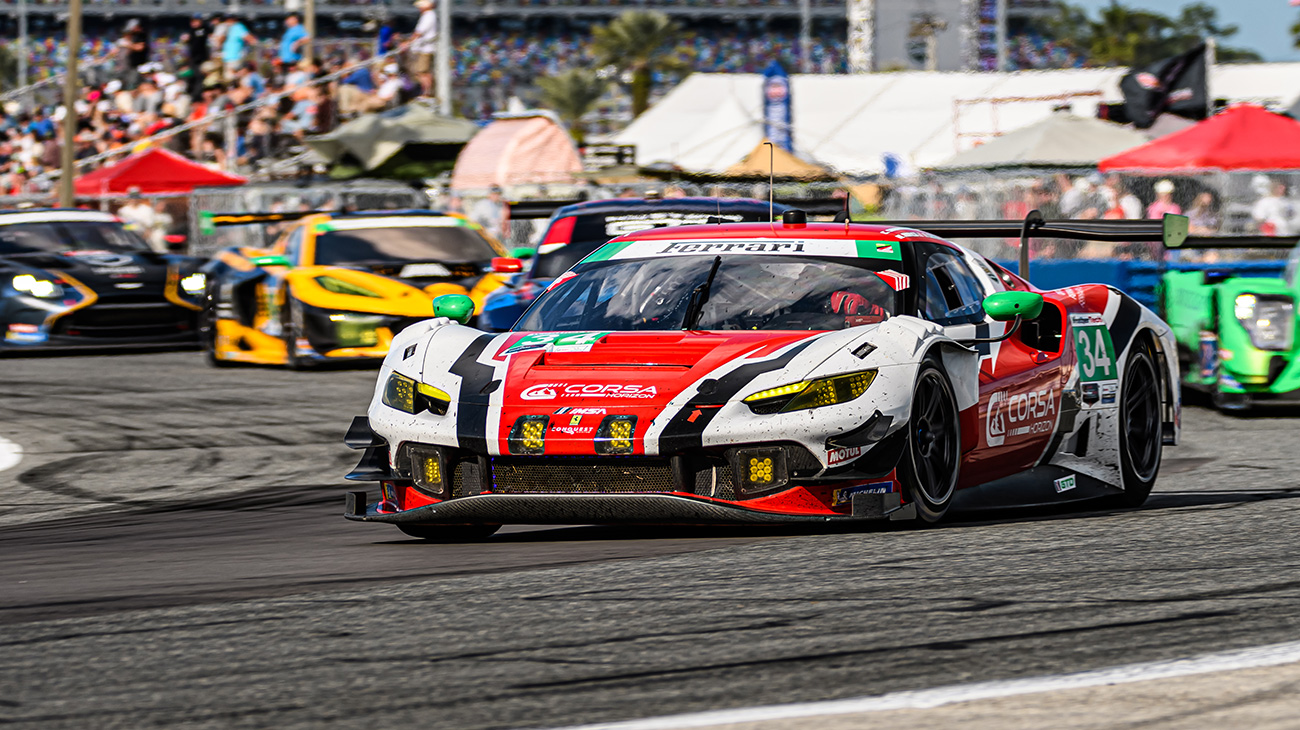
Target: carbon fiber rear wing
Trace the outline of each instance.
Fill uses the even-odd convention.
[[[565,200],[521,200],[508,203],[509,215],[511,220],[548,219],[560,208],[586,202],[594,202],[601,199],[567,199]],[[826,198],[814,199],[778,198],[775,203],[799,208],[807,213],[817,215],[831,215],[842,211],[845,206],[845,199]],[[630,198],[629,201],[638,201],[642,198]],[[720,200],[727,201],[726,197]]]
[[[200,213],[201,224],[205,218],[208,224],[215,227],[261,224],[300,220],[305,217],[320,213],[323,211],[312,210],[310,211],[300,211],[276,213],[212,213],[204,212]]]
[[[1023,220],[873,221],[872,224],[913,228],[947,238],[971,238],[1016,237],[1021,238],[1019,274],[1026,279],[1028,275],[1028,247],[1024,243],[1033,238],[1049,238],[1106,242],[1158,242],[1170,250],[1237,249],[1290,249],[1300,242],[1300,237],[1250,236],[1190,236],[1187,216],[1168,214],[1158,220],[1045,220],[1036,209]]]

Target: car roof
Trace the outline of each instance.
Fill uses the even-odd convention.
[[[765,211],[770,207],[767,200],[707,197],[680,197],[676,198],[644,199],[640,198],[623,198],[588,201],[561,207],[554,213],[555,217],[591,214],[614,213],[634,213],[664,210],[686,212],[708,212]],[[771,206],[772,212],[780,214],[792,206],[777,203]]]
[[[24,209],[0,211],[0,225],[12,225],[26,223],[55,222],[98,222],[121,223],[120,219],[114,215],[99,211],[74,208],[49,208],[47,209]]]

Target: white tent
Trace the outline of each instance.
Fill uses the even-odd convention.
[[[1042,121],[1058,106],[1069,105],[1074,114],[1093,117],[1099,103],[1121,101],[1118,83],[1126,68],[989,73],[913,72],[848,75],[797,75],[791,76],[795,154],[849,174],[883,173],[885,155],[895,155],[911,167],[931,167],[996,136]],[[692,172],[720,172],[742,159],[763,137],[761,106],[761,74],[693,74],[612,140],[636,146],[638,164],[669,162]],[[1284,108],[1300,96],[1300,63],[1279,64],[1228,64],[1215,66],[1211,74],[1211,95],[1235,101],[1253,101]]]
[[[1148,142],[1147,135],[1130,127],[1098,119],[1063,113],[1055,113],[1040,121],[960,153],[934,168],[940,170],[981,169],[1018,167],[1053,168],[1074,168],[1095,166],[1100,160]]]

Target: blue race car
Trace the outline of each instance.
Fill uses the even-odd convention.
[[[764,222],[780,216],[789,206],[751,199],[726,199],[695,197],[684,198],[614,199],[584,202],[561,207],[553,214],[529,267],[487,296],[476,326],[486,331],[505,331],[511,328],[533,301],[559,276],[614,237],[647,229],[714,222]]]

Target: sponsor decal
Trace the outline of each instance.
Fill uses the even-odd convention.
[[[1100,391],[1098,383],[1087,383],[1081,385],[1082,399],[1085,404],[1094,404],[1099,402],[1100,398]]]
[[[1217,334],[1211,331],[1201,331],[1199,338],[1200,376],[1204,379],[1213,378],[1218,366],[1219,355]]]
[[[63,254],[83,262],[93,267],[100,267],[104,269],[118,269],[131,265],[133,261],[132,256],[108,251],[68,251]],[[95,273],[109,273],[96,268]],[[140,267],[134,267],[138,272]]]
[[[847,448],[828,450],[827,455],[827,461],[829,466],[833,466],[847,462],[857,458],[866,452],[866,447],[849,447]]]
[[[989,447],[1003,446],[1007,437],[1042,435],[1052,432],[1057,411],[1057,401],[1055,389],[1049,388],[1039,391],[1010,394],[1006,391],[997,391],[990,395],[988,410],[986,414],[986,437]]]
[[[4,340],[12,342],[29,344],[43,342],[48,339],[47,334],[41,330],[40,325],[20,323],[9,324]]]
[[[607,335],[608,331],[602,332],[581,332],[535,333],[527,334],[505,350],[503,354],[507,355],[521,352],[545,349],[556,352],[588,352],[594,344]]]
[[[554,411],[555,415],[575,414],[578,415],[604,415],[608,412],[605,408],[585,407],[562,407]]]
[[[1054,488],[1057,493],[1063,493],[1072,490],[1076,488],[1076,475],[1072,474],[1071,475],[1054,480]]]
[[[1105,326],[1104,318],[1101,314],[1093,313],[1071,313],[1070,318],[1071,324],[1077,327],[1090,326]]]
[[[586,435],[594,433],[596,427],[588,426],[572,426],[556,425],[551,427],[550,431],[553,433],[561,433],[569,435]]]
[[[120,283],[114,284],[115,288],[126,290],[132,290],[141,288],[143,285],[143,283],[136,282],[134,283]]]
[[[404,349],[403,355],[403,360],[408,359],[414,355],[417,349],[417,345],[413,344]]]
[[[890,228],[882,231],[882,235],[892,235],[900,240],[904,240],[910,238],[931,238],[930,234],[915,229],[905,228]],[[892,248],[885,250],[888,251],[892,250]]]
[[[605,231],[608,236],[613,237],[649,229],[687,225],[700,225],[708,223],[710,218],[719,218],[727,222],[743,222],[743,216],[736,214],[719,215],[715,213],[692,213],[654,212],[650,213],[605,216]]]
[[[893,481],[885,481],[842,488],[833,490],[832,495],[832,506],[839,506],[850,504],[854,494],[884,494],[893,493]]]
[[[553,400],[557,398],[612,398],[649,399],[657,396],[657,389],[653,386],[634,384],[624,385],[591,383],[593,384],[574,384],[561,382],[535,385],[527,388],[520,394],[521,399],[533,401],[540,400]]]
[[[683,254],[758,253],[805,253],[805,242],[782,242],[772,241],[770,242],[701,242],[695,243],[677,242],[669,243],[657,253],[663,255]]]
[[[1100,391],[1101,403],[1105,405],[1112,405],[1116,403],[1118,391],[1118,383],[1104,383],[1100,385]]]
[[[401,270],[399,276],[403,278],[428,277],[446,277],[451,276],[451,271],[444,265],[437,263],[418,263],[416,264],[407,264]]]
[[[910,285],[910,276],[891,270],[884,270],[886,271],[876,272],[879,277],[895,291],[904,291],[908,289]]]

